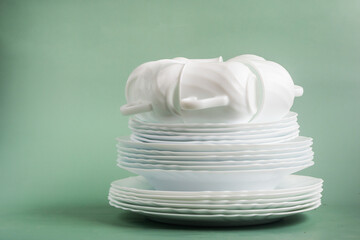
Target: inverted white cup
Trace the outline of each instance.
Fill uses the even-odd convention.
[[[150,62],[143,64],[134,70],[127,81],[126,92],[127,104],[121,107],[122,113],[126,115],[137,114],[138,119],[148,122],[173,123],[230,123],[267,122],[279,120],[289,112],[295,97],[302,95],[303,91],[301,87],[295,86],[288,72],[280,65],[257,56],[250,54],[238,56],[223,63],[221,57],[212,59],[190,59],[182,58],[168,59]]]
[[[256,76],[258,81],[258,93],[259,99],[257,107],[258,110],[251,122],[265,122],[277,120],[287,114],[292,106],[294,101],[294,98],[303,94],[303,88],[295,85],[290,75],[284,67],[274,62],[266,60],[254,55],[242,55],[231,59],[227,62],[239,62],[248,66]]]

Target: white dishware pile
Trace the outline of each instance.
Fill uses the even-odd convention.
[[[271,221],[319,207],[321,203],[322,179],[296,175],[291,175],[314,164],[311,138],[300,136],[296,113],[290,111],[295,96],[301,96],[303,92],[301,87],[295,86],[288,72],[280,65],[254,55],[241,55],[223,63],[222,58],[195,60],[180,58],[150,62],[140,66],[130,75],[126,89],[126,96],[128,103],[121,108],[122,114],[131,115],[129,126],[132,131],[131,137],[118,138],[118,166],[141,176],[119,180],[112,183],[109,195],[109,201],[112,206],[139,213],[158,221],[181,224],[215,226],[257,224]]]

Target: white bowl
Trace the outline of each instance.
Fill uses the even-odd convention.
[[[146,169],[134,168],[121,166],[122,168],[145,177],[148,181],[155,189],[162,190],[185,191],[231,191],[254,190],[270,190],[275,188],[285,176],[292,174],[313,165],[313,162],[309,162],[308,164],[294,167],[279,168],[273,169],[251,170],[223,171],[203,171],[181,170]]]
[[[242,191],[192,191],[188,192],[184,191],[165,191],[155,190],[143,176],[135,176],[117,180],[111,183],[111,186],[113,190],[125,192],[129,196],[143,198],[161,200],[167,201],[171,200],[178,201],[225,201],[254,201],[252,200],[261,201],[275,201],[276,199],[291,198],[295,197],[300,200],[302,196],[316,192],[322,187],[323,180],[321,179],[307,176],[295,175],[289,175],[284,178],[276,188],[272,190]]]

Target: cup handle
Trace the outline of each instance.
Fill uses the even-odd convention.
[[[294,93],[295,97],[299,97],[303,95],[303,91],[304,92],[302,87],[297,85],[295,85],[294,88]]]
[[[229,100],[228,96],[224,95],[222,96],[218,96],[210,98],[200,99],[200,100],[196,97],[191,97],[185,98],[181,100],[180,105],[183,110],[197,110],[210,108],[222,106],[225,106],[229,104]]]
[[[152,104],[150,103],[142,102],[139,102],[135,103],[129,103],[122,106],[121,106],[120,110],[123,115],[131,115],[146,112],[152,111]]]

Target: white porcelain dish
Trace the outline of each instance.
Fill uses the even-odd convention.
[[[242,210],[261,209],[276,208],[280,208],[296,206],[304,204],[312,203],[318,200],[320,200],[321,196],[319,193],[314,195],[310,198],[295,201],[281,202],[254,203],[238,203],[216,204],[207,204],[199,203],[195,204],[191,203],[181,203],[161,202],[150,200],[145,200],[141,199],[141,200],[130,198],[126,198],[128,197],[109,191],[109,198],[117,201],[136,205],[154,207],[176,208],[205,209],[211,209],[234,210]]]
[[[225,191],[219,191],[218,194],[213,193],[209,194],[201,193],[203,194],[185,195],[170,195],[158,194],[142,193],[131,191],[121,190],[111,187],[110,191],[115,193],[119,195],[124,195],[128,198],[142,199],[165,202],[188,203],[192,203],[194,202],[199,203],[218,204],[225,203],[223,204],[236,203],[262,203],[277,202],[292,201],[295,199],[305,199],[317,193],[321,193],[323,191],[322,186],[322,182],[320,184],[306,188],[291,191],[287,192],[274,193],[258,194],[250,194],[240,193],[236,194],[230,191],[226,191],[229,193],[224,193]],[[210,192],[208,191],[202,191],[205,192]],[[273,191],[277,190],[275,188]]]
[[[254,159],[271,158],[291,157],[296,156],[302,152],[311,149],[312,141],[307,141],[309,142],[305,142],[301,145],[290,148],[271,149],[265,150],[262,149],[254,150],[224,151],[219,152],[207,151],[202,152],[200,151],[173,151],[146,149],[138,149],[138,148],[122,146],[120,143],[116,145],[119,153],[124,152],[133,154],[137,154],[150,157],[154,156],[163,156],[166,160],[169,157],[176,159],[184,160],[189,157],[192,158],[196,156],[200,158],[207,157],[219,157],[219,159],[215,159],[220,161],[220,157],[235,157],[239,158],[242,157],[246,158],[250,157],[254,157]]]
[[[219,198],[213,199],[210,194],[209,199],[204,198],[194,199],[189,198],[181,199],[181,196],[177,196],[180,198],[172,198],[160,199],[157,195],[147,194],[138,194],[131,192],[120,190],[113,187],[110,188],[109,193],[115,196],[124,197],[130,200],[139,201],[144,201],[157,203],[162,204],[174,204],[197,205],[215,205],[213,206],[222,205],[232,205],[245,204],[249,205],[256,204],[263,204],[276,203],[291,202],[300,201],[315,197],[321,193],[323,189],[321,184],[306,192],[302,191],[301,194],[291,193],[288,195],[283,196],[266,198],[261,196],[257,198],[250,199],[240,196],[237,198],[227,198],[226,195],[220,195],[224,198]]]
[[[225,144],[217,143],[199,144],[193,143],[173,144],[169,143],[150,143],[136,142],[131,140],[127,137],[117,138],[118,142],[124,147],[141,149],[155,150],[178,151],[182,152],[185,151],[205,152],[203,151],[212,152],[234,151],[247,150],[262,150],[281,149],[299,147],[303,146],[312,142],[312,138],[300,136],[290,141],[272,144],[239,144],[229,143]]]
[[[272,133],[280,131],[284,131],[293,128],[299,128],[299,125],[296,120],[287,123],[279,124],[271,126],[267,126],[255,128],[229,128],[231,127],[225,128],[169,128],[161,126],[157,127],[139,123],[135,123],[130,118],[129,123],[129,127],[132,131],[136,131],[141,133],[163,135],[210,135],[208,134],[217,135],[224,135],[228,134],[233,135],[237,134],[238,135],[246,135],[259,134]]]
[[[292,161],[288,162],[288,161],[269,163],[260,163],[238,164],[233,164],[223,165],[219,164],[209,165],[187,165],[171,164],[149,163],[141,163],[135,159],[136,160],[132,161],[128,158],[123,158],[118,160],[118,164],[122,166],[133,168],[148,169],[176,170],[182,170],[205,171],[214,171],[249,170],[273,169],[289,167],[293,167],[306,165],[313,160],[313,156],[309,156],[297,161]]]
[[[314,200],[309,203],[296,205],[295,206],[274,208],[258,209],[233,210],[229,209],[208,209],[186,208],[181,208],[161,207],[145,206],[141,205],[129,204],[124,202],[118,201],[109,196],[109,200],[114,204],[121,206],[138,210],[155,212],[170,213],[193,214],[208,214],[206,215],[215,214],[231,214],[229,215],[238,214],[256,214],[275,213],[293,211],[309,207],[318,204],[321,200],[318,198]]]
[[[270,144],[284,142],[289,141],[299,136],[299,130],[296,130],[286,135],[268,138],[250,139],[247,140],[243,139],[222,139],[216,140],[216,138],[207,138],[207,140],[203,139],[197,139],[199,140],[192,139],[188,139],[181,137],[174,136],[170,139],[168,139],[164,136],[158,136],[154,137],[147,135],[136,135],[135,133],[131,134],[130,138],[134,141],[142,142],[147,143],[155,143],[178,144],[217,144],[215,143],[222,144]]]
[[[256,92],[261,92],[257,101],[257,111],[252,121],[264,122],[279,118],[279,116],[284,116],[290,109],[296,96],[302,96],[304,90],[299,86],[295,86],[291,77],[287,70],[277,63],[258,58],[256,59],[250,58],[246,55],[241,55],[226,61],[229,62],[236,62],[244,64],[255,74],[258,81],[257,85],[260,90]]]
[[[165,213],[152,212],[148,211],[137,210],[132,208],[128,208],[114,204],[110,202],[112,206],[144,215],[152,220],[166,223],[175,224],[195,226],[242,226],[247,225],[262,224],[272,222],[285,217],[315,209],[319,207],[321,203],[316,204],[299,210],[276,213],[252,214],[240,214],[228,215],[218,214],[214,215],[198,214],[187,214]]]
[[[244,129],[248,129],[269,128],[286,123],[293,122],[297,120],[297,113],[293,112],[290,112],[281,119],[277,121],[268,122],[264,123],[168,123],[152,122],[144,121],[135,116],[131,119],[136,123],[145,126],[153,126],[157,128],[157,129],[161,128],[170,130],[175,128],[188,129],[200,129],[204,128],[211,129],[221,128]]]
[[[256,133],[252,132],[249,134],[245,134],[243,133],[237,134],[233,132],[232,134],[192,134],[186,133],[172,134],[167,134],[163,131],[145,131],[140,131],[134,130],[132,131],[135,135],[149,139],[169,141],[208,141],[231,140],[242,140],[247,141],[251,140],[268,139],[272,139],[283,136],[287,136],[295,132],[299,131],[299,125],[294,127],[288,128],[282,130],[265,133]]]
[[[146,169],[135,168],[117,164],[117,165],[129,171],[144,176],[153,187],[158,190],[191,191],[230,191],[253,190],[270,190],[275,188],[285,176],[292,174],[313,165],[312,161],[307,164],[294,167],[288,167],[272,169],[250,170],[224,171],[203,171],[181,170]]]
[[[313,151],[310,149],[307,151],[300,152],[297,156],[283,157],[284,155],[278,158],[274,157],[266,158],[262,158],[259,160],[251,158],[252,156],[242,158],[234,156],[229,157],[219,156],[196,156],[192,157],[184,156],[188,158],[177,158],[180,156],[176,156],[173,159],[172,156],[168,156],[165,158],[161,158],[164,156],[157,156],[149,155],[151,156],[142,155],[130,154],[123,152],[118,155],[118,158],[125,161],[143,163],[161,164],[192,165],[237,165],[260,164],[274,163],[293,162],[298,161],[303,159],[314,155]]]
[[[126,115],[137,114],[139,118],[154,122],[201,122],[205,119],[212,122],[239,122],[246,123],[255,120],[263,122],[278,120],[288,113],[293,103],[295,96],[301,96],[303,92],[302,88],[294,85],[292,78],[286,70],[277,63],[258,58],[255,60],[247,55],[242,55],[225,62],[202,62],[189,60],[185,61],[172,59],[166,59],[144,63],[137,67],[129,76],[125,89],[127,104],[121,107],[121,112]]]
[[[134,196],[143,196],[150,197],[154,199],[193,200],[221,200],[240,199],[244,200],[255,199],[264,199],[285,197],[303,195],[314,191],[322,186],[323,180],[321,179],[307,176],[295,175],[290,175],[285,177],[275,189],[271,190],[243,191],[167,191],[155,190],[143,176],[136,176],[118,180],[111,183],[111,188],[135,194]]]

